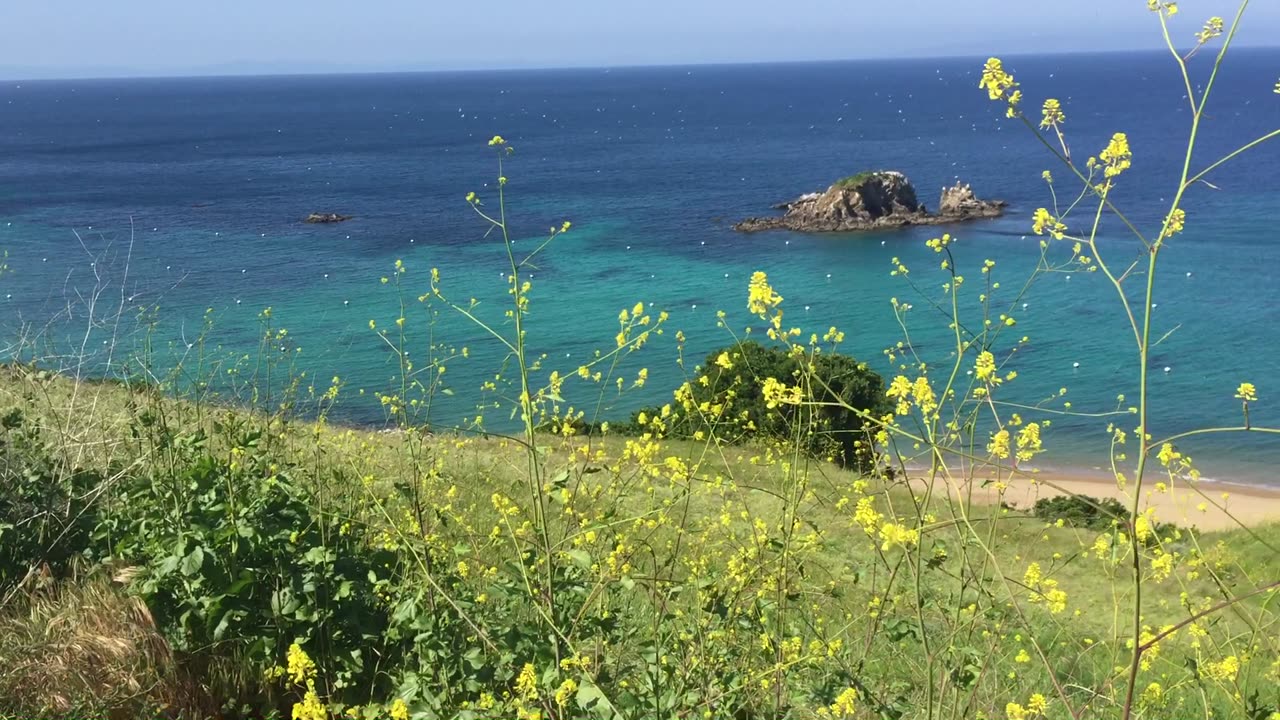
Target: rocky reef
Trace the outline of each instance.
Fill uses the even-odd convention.
[[[823,192],[810,193],[774,207],[784,212],[781,216],[749,218],[736,224],[735,229],[744,232],[784,229],[800,232],[846,232],[883,229],[913,225],[943,224],[1000,216],[1006,203],[1002,201],[978,199],[969,185],[960,183],[942,190],[937,213],[932,213],[918,200],[915,188],[903,173],[895,171],[877,171],[855,175],[837,182]]]
[[[320,213],[312,212],[308,216],[303,222],[314,224],[322,224],[343,222],[352,218],[354,216],[343,215],[336,213]]]

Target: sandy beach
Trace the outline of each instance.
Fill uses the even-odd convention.
[[[1147,477],[1142,492],[1142,508],[1155,507],[1158,520],[1207,531],[1226,530],[1244,526],[1252,527],[1280,521],[1280,489],[1214,481],[1190,482],[1183,480],[1170,484],[1165,476],[1157,474]],[[1003,480],[1007,485],[1003,501],[1018,508],[1030,509],[1038,499],[1071,494],[1087,495],[1100,498],[1114,498],[1128,505],[1133,501],[1133,483],[1123,492],[1113,479],[1100,474],[1054,470],[1040,472],[1034,478],[1020,477]],[[993,483],[973,490],[974,499],[995,502],[999,495]],[[1157,490],[1157,483],[1165,481],[1167,490]]]

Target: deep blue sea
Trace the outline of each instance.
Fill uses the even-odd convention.
[[[367,323],[393,328],[399,302],[394,288],[379,282],[403,258],[405,291],[413,306],[438,266],[446,293],[460,301],[477,298],[481,316],[504,330],[505,253],[463,198],[473,190],[495,208],[496,164],[486,141],[500,133],[516,148],[506,167],[510,222],[520,249],[532,250],[546,227],[574,222],[531,268],[530,348],[547,355],[542,372],[572,373],[596,348],[612,349],[619,310],[639,302],[670,311],[669,332],[623,364],[629,380],[642,365],[651,373],[644,389],[604,402],[605,419],[667,397],[683,378],[672,334],[685,330],[691,362],[732,339],[714,320],[721,308],[736,333],[752,323],[745,306],[747,279],[762,269],[785,299],[787,322],[820,333],[833,324],[847,333],[845,349],[890,375],[883,350],[901,339],[889,298],[910,302],[909,327],[922,358],[942,366],[950,350],[946,319],[928,306],[943,295],[939,259],[923,242],[944,230],[957,235],[960,268],[970,279],[964,312],[976,323],[981,261],[995,258],[1000,302],[1011,303],[1040,254],[1029,216],[1050,200],[1040,172],[1052,168],[1064,197],[1075,187],[1042,146],[976,87],[983,58],[783,65],[345,76],[10,82],[0,87],[0,244],[11,270],[0,278],[5,334],[46,327],[71,304],[83,329],[83,301],[102,285],[98,313],[125,304],[129,330],[136,308],[159,305],[156,339],[170,358],[198,334],[206,308],[213,308],[210,341],[225,357],[256,351],[263,307],[302,351],[294,360],[324,387],[335,373],[347,384],[340,417],[365,424],[383,420],[374,392],[390,389],[394,358]],[[1156,315],[1153,385],[1157,436],[1240,420],[1234,387],[1246,379],[1259,387],[1253,422],[1280,424],[1280,148],[1280,142],[1233,161],[1188,195],[1187,229],[1162,253]],[[1190,114],[1176,67],[1160,53],[1007,57],[1033,113],[1044,97],[1062,98],[1069,140],[1078,159],[1100,151],[1115,131],[1128,132],[1135,158],[1112,198],[1153,233],[1177,183]],[[1075,411],[1106,412],[1121,392],[1136,398],[1136,351],[1113,291],[1098,273],[1043,276],[1015,306],[1019,325],[1004,339],[1031,338],[1009,367],[1020,372],[1009,398],[1036,401],[1065,386]],[[932,207],[942,186],[963,179],[984,196],[1009,200],[1010,214],[993,222],[862,235],[737,234],[730,223],[862,169],[904,170]],[[1273,93],[1280,51],[1242,50],[1227,59],[1193,165],[1197,167],[1280,125],[1280,97]],[[505,353],[482,331],[444,312],[432,338],[468,348],[470,357],[447,367],[451,390],[432,410],[438,424],[474,415],[479,385],[497,372]],[[1208,477],[1276,484],[1277,443],[1235,435],[1187,445]],[[1047,467],[1095,468],[1106,461],[1107,420],[1058,418],[1045,437]],[[1110,216],[1103,221],[1104,257],[1118,269],[1141,257],[1141,246]],[[410,314],[411,357],[426,357],[425,311]],[[341,225],[312,226],[299,221],[312,210],[356,215]],[[926,294],[920,296],[890,274],[892,257],[900,257]],[[595,396],[570,383],[567,398],[593,406]],[[95,330],[88,347],[110,347],[109,326]],[[126,332],[115,345],[134,350],[142,335]],[[45,334],[56,341],[72,334],[64,322]],[[491,427],[508,418],[504,410],[489,412]],[[1196,58],[1199,82],[1212,58]]]

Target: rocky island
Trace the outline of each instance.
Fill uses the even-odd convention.
[[[736,224],[735,229],[744,232],[784,229],[800,232],[844,232],[883,229],[913,225],[943,224],[1000,216],[1006,203],[998,200],[980,200],[968,184],[959,184],[942,190],[937,213],[932,213],[918,200],[914,186],[903,173],[895,171],[876,171],[863,173],[840,180],[823,192],[814,192],[774,207],[784,212],[782,216],[750,218]]]
[[[354,216],[343,215],[336,213],[324,213],[312,212],[305,218],[304,222],[312,224],[323,224],[343,222],[352,218]]]

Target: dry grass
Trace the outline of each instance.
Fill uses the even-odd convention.
[[[0,718],[133,718],[183,714],[183,708],[194,708],[194,695],[180,679],[169,647],[159,633],[144,602],[123,592],[123,577],[110,578],[100,575],[53,581],[45,577],[33,577],[0,617],[0,657],[5,661],[0,670]]]

